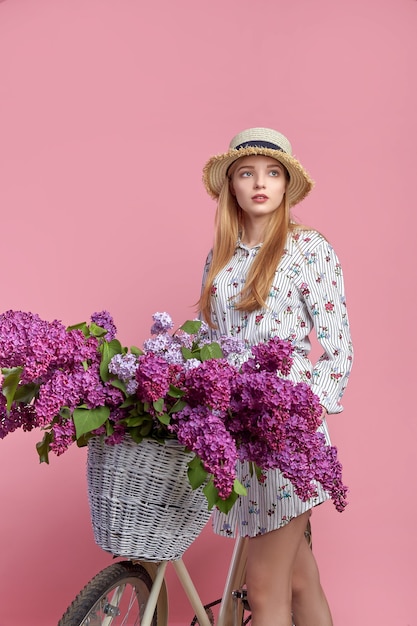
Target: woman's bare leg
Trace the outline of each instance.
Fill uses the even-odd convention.
[[[299,546],[294,565],[292,583],[292,606],[294,623],[298,626],[332,626],[333,623],[329,607],[320,582],[320,578],[316,562],[313,554],[307,542],[308,541],[302,541]]]
[[[291,612],[292,596],[292,580],[294,564],[302,542],[306,544],[304,533],[310,512],[308,512],[296,518],[280,529],[250,539],[248,543],[248,557],[246,577],[249,603],[251,607],[252,619],[252,626],[292,626]],[[319,626],[326,626],[325,621]],[[313,626],[310,622],[308,626]]]

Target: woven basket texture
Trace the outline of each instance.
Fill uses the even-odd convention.
[[[164,445],[148,438],[137,444],[128,435],[121,444],[106,445],[102,437],[95,437],[90,440],[88,446],[87,476],[90,510],[95,541],[102,549],[116,556],[157,562],[163,560],[177,560],[199,535],[210,517],[205,497],[200,489],[192,490],[187,477],[187,464],[194,456],[186,451],[175,441],[167,441]]]

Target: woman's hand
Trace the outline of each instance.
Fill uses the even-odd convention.
[[[322,407],[321,420],[325,419],[328,414],[328,412],[326,408],[322,405],[321,405]]]

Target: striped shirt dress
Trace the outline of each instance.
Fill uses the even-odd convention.
[[[233,303],[244,285],[246,276],[262,244],[251,248],[238,241],[233,258],[215,278],[212,289],[211,316],[217,328],[210,331],[213,341],[221,335],[236,336],[245,342],[248,347],[276,336],[290,341],[294,345],[293,364],[289,379],[309,383],[329,414],[343,411],[340,401],[347,383],[352,363],[353,353],[345,300],[342,269],[334,250],[325,238],[316,231],[299,229],[289,234],[284,254],[274,276],[266,307],[251,313],[235,310]],[[237,535],[253,537],[282,527],[292,519],[330,498],[329,494],[317,483],[317,496],[305,502],[298,498],[290,481],[278,470],[267,470],[260,479],[251,474],[248,462],[238,462],[237,477],[247,489],[247,496],[240,496],[229,513],[224,514],[216,510],[212,519],[214,532],[220,535],[232,537]],[[323,352],[314,365],[309,359],[311,345],[309,336],[314,330]],[[325,419],[319,429],[325,434],[326,440],[331,443]],[[203,284],[211,261],[211,252],[205,266]]]

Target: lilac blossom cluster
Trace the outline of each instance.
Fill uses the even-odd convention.
[[[107,342],[109,342],[116,338],[117,330],[112,317],[109,312],[103,310],[100,312],[96,312],[91,315],[91,321],[100,327],[106,330],[107,332],[104,338]]]
[[[60,456],[75,441],[75,430],[73,421],[70,416],[74,409],[81,405],[90,410],[105,405],[115,411],[123,401],[123,394],[108,382],[104,382],[100,375],[100,363],[99,340],[93,336],[86,336],[81,329],[68,329],[59,321],[48,322],[43,320],[36,314],[17,311],[8,311],[0,315],[0,366],[5,373],[12,368],[21,368],[19,387],[26,401],[14,401],[8,411],[6,405],[5,396],[1,393],[0,404],[0,439],[16,429],[31,430],[37,427],[51,427],[50,450]],[[109,339],[114,337],[116,330],[109,314],[104,311],[92,314],[92,321],[106,330]]]
[[[338,511],[346,506],[346,488],[343,483],[336,449],[327,445],[320,431],[321,409],[318,399],[307,384],[292,382],[286,378],[291,371],[293,349],[290,343],[276,337],[250,348],[234,337],[222,337],[212,343],[209,326],[196,320],[187,322],[174,333],[172,318],[166,313],[154,313],[150,338],[144,342],[143,350],[123,348],[116,338],[116,328],[109,312],[103,311],[91,315],[91,325],[79,325],[66,329],[59,321],[45,322],[35,314],[16,311],[8,311],[0,316],[0,366],[7,381],[0,396],[0,439],[20,427],[25,431],[39,426],[47,431],[47,449],[60,455],[76,440],[82,446],[92,436],[103,434],[108,444],[119,444],[128,433],[138,442],[144,437],[175,438],[198,458],[222,500],[227,500],[236,487],[236,465],[239,460],[248,460],[263,470],[278,468],[291,480],[299,497],[304,500],[315,496],[317,481],[329,492]],[[75,415],[81,411],[81,433]]]
[[[175,415],[171,428],[177,436],[179,442],[192,451],[200,458],[206,471],[213,476],[213,482],[221,499],[226,499],[230,496],[236,476],[236,464],[237,454],[236,443],[232,436],[225,427],[223,416],[218,415],[207,406],[198,405],[194,407],[188,406]]]
[[[234,471],[236,460],[248,460],[264,470],[278,468],[293,482],[300,499],[306,500],[317,495],[316,481],[320,482],[330,494],[337,509],[341,511],[346,505],[346,488],[342,483],[341,466],[337,459],[336,448],[326,445],[323,434],[316,430],[320,424],[322,410],[317,397],[306,383],[295,383],[278,375],[285,376],[289,374],[292,363],[292,348],[290,343],[274,338],[268,342],[252,348],[253,357],[244,363],[239,372],[224,359],[206,361],[186,374],[185,383],[187,407],[172,416],[170,427],[182,443],[200,455],[207,470],[213,472],[215,485],[225,498],[231,491],[235,475]],[[223,456],[216,469],[208,469],[207,461],[201,455],[201,448],[223,452]],[[205,430],[204,423],[209,419],[216,427]],[[228,449],[230,455],[235,455],[235,463],[230,462],[231,458],[224,453]],[[184,429],[184,421],[194,426]]]
[[[21,380],[23,384],[33,382],[48,375],[49,371],[65,365],[74,361],[74,352],[83,360],[88,358],[90,346],[85,344],[81,333],[75,332],[68,335],[64,326],[58,321],[48,322],[43,320],[36,314],[10,310],[0,315],[0,367],[22,367]]]

